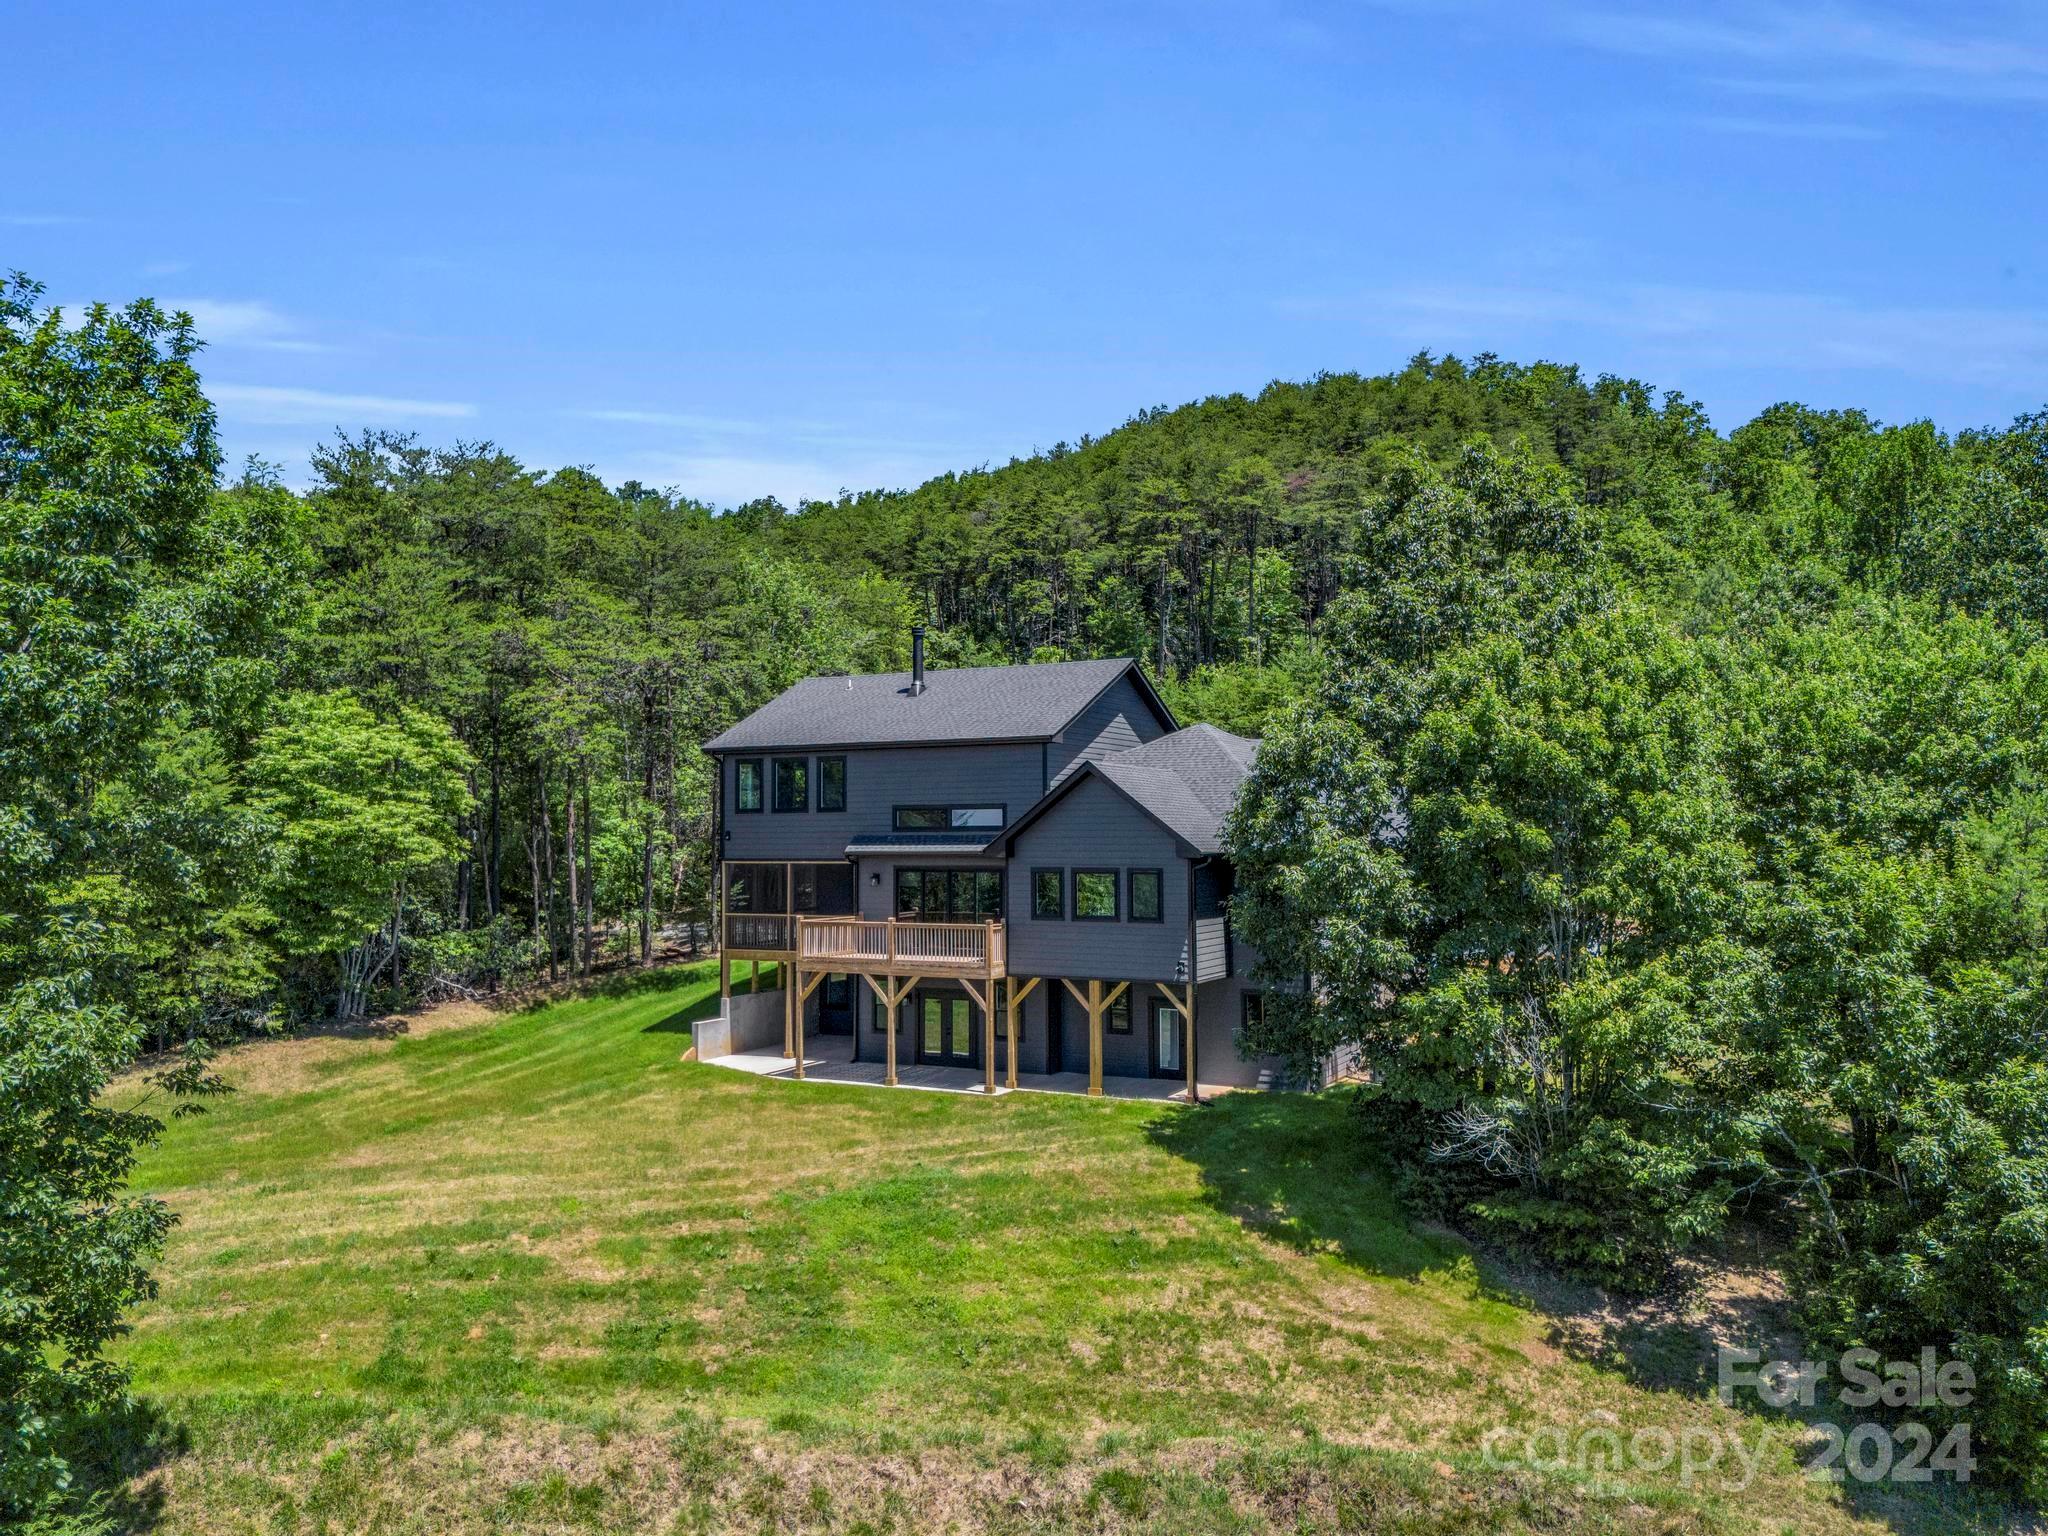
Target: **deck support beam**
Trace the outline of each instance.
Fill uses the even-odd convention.
[[[1006,1068],[1006,1086],[1013,1090],[1017,1088],[1017,1046],[1021,1005],[1039,984],[1042,978],[1028,978],[1020,989],[1018,984],[1019,978],[1010,977],[1006,986],[1007,1057]],[[1048,1070],[1057,1070],[1057,1064],[1049,1063]]]
[[[1063,984],[1087,1012],[1089,1025],[1089,1085],[1087,1091],[1090,1096],[1101,1096],[1103,1092],[1103,1019],[1106,1012],[1129,987],[1128,981],[1118,983],[1106,993],[1100,979],[1088,979],[1086,994],[1069,978],[1061,978]]]
[[[892,974],[887,977],[886,984],[872,973],[858,972],[861,978],[873,992],[877,1001],[885,1011],[887,1026],[885,1034],[886,1048],[885,1085],[893,1087],[898,1085],[897,1062],[897,1033],[899,1025],[898,1009],[918,979],[914,976],[900,978]]]

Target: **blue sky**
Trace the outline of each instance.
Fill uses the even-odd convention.
[[[203,365],[231,457],[260,453],[303,481],[307,448],[337,425],[496,441],[535,465],[583,464],[716,501],[899,485],[1110,429],[1138,409],[1330,370],[1387,371],[1418,349],[1566,360],[1684,390],[1725,429],[1779,398],[1973,426],[2048,404],[2048,216],[2042,201],[2048,5],[1497,3],[772,5],[81,6],[14,0],[0,104],[12,140],[0,189],[0,268],[25,268],[61,303],[150,295],[191,308],[211,343]]]

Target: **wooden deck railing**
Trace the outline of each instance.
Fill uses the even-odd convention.
[[[1005,966],[1005,936],[1002,922],[946,923],[904,919],[876,920],[836,917],[804,917],[799,920],[800,959],[837,962],[851,970],[866,966],[941,969],[1001,976]]]
[[[912,919],[868,920],[853,917],[730,913],[725,916],[725,947],[731,952],[796,953],[802,961],[830,962],[831,968],[848,970],[931,969],[997,976],[1005,974],[1006,950],[1004,924],[996,920],[974,923],[929,922]]]

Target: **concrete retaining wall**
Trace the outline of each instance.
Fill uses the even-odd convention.
[[[750,993],[734,993],[728,1000],[725,1015],[698,1021],[693,1027],[693,1040],[698,1061],[736,1053],[781,1048],[784,1036],[784,1001],[781,989]]]

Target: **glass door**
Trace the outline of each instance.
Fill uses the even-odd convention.
[[[1155,998],[1151,1002],[1152,1075],[1156,1077],[1182,1077],[1185,1071],[1184,1044],[1184,1019],[1179,1011],[1163,999]]]
[[[917,995],[918,1041],[920,1059],[929,1063],[972,1067],[977,1063],[972,1005],[968,999],[958,994],[920,991]]]

